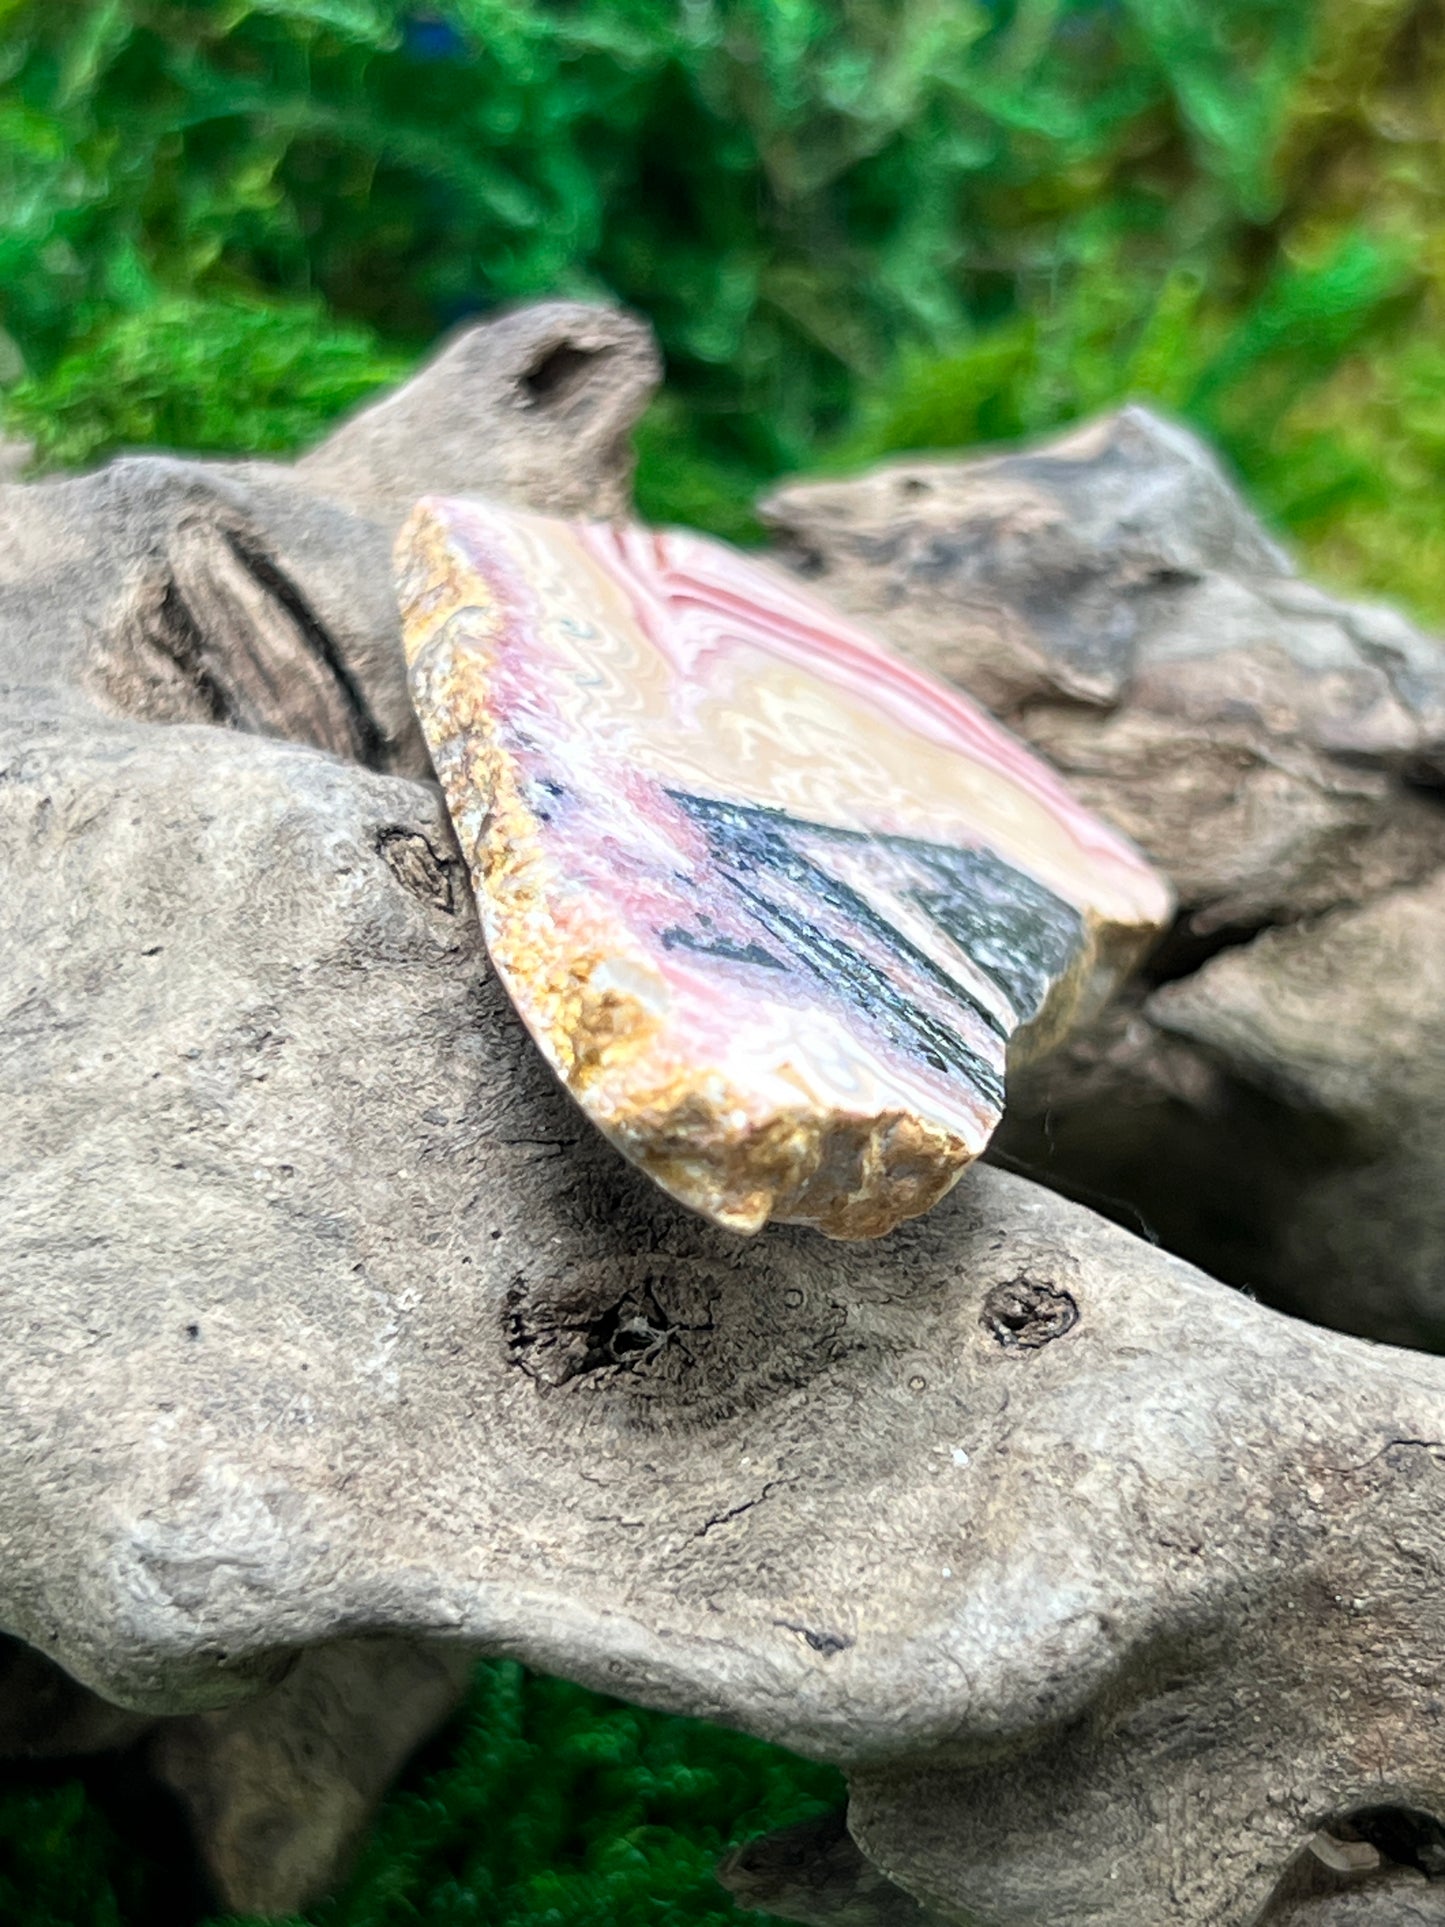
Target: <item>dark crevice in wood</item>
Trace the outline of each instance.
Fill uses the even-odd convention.
[[[1376,1849],[1385,1861],[1417,1870],[1433,1881],[1445,1881],[1445,1825],[1438,1816],[1415,1809],[1397,1806],[1381,1806],[1357,1811],[1349,1815],[1349,1827],[1353,1834]]]
[[[358,682],[342,656],[332,636],[295,585],[261,548],[245,539],[238,529],[226,528],[221,531],[224,542],[238,563],[284,611],[309,651],[335,682],[348,714],[353,742],[353,759],[371,768],[385,768],[385,738]]]
[[[591,379],[597,364],[605,356],[606,351],[583,349],[564,342],[546,349],[519,378],[519,389],[526,406],[550,407],[570,399]]]
[[[1195,926],[1195,911],[1185,908],[1144,960],[1139,971],[1140,979],[1152,989],[1189,977],[1223,951],[1248,945],[1268,929],[1284,927],[1285,921],[1262,919],[1201,929]]]

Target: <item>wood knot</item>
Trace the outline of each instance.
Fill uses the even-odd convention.
[[[456,907],[456,893],[451,874],[452,862],[439,856],[422,834],[399,827],[383,829],[377,839],[377,849],[403,887],[425,904],[446,914],[454,914]]]
[[[1080,1319],[1078,1304],[1069,1293],[1053,1285],[1022,1277],[993,1286],[985,1297],[980,1322],[1004,1350],[1035,1350],[1070,1332]]]

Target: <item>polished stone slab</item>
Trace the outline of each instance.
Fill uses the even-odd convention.
[[[929,1207],[984,1148],[1003,1111],[1007,1060],[1057,1041],[1081,1007],[1094,1004],[1169,915],[1169,890],[1132,847],[1081,808],[1046,767],[973,705],[762,562],[700,536],[621,523],[574,524],[467,500],[430,499],[419,507],[400,539],[401,587],[411,692],[471,873],[490,956],[531,1034],[588,1116],[671,1194],[725,1226],[751,1232],[770,1219],[807,1223],[837,1237],[875,1236]]]

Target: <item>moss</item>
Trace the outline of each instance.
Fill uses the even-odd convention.
[[[73,466],[130,445],[281,451],[312,438],[461,317],[544,292],[615,296],[649,313],[669,355],[669,397],[644,427],[638,493],[648,514],[752,537],[751,495],[775,474],[909,446],[963,446],[1037,431],[1131,395],[1174,409],[1219,441],[1274,522],[1336,579],[1445,610],[1445,564],[1426,504],[1442,479],[1435,357],[1445,304],[1442,18],[1435,0],[1003,0],[796,0],[579,0],[565,8],[522,0],[6,0],[0,122],[0,423],[37,441],[42,462]]]
[[[368,328],[336,323],[314,302],[263,302],[253,297],[173,297],[106,319],[61,357],[44,378],[23,377],[6,396],[6,422],[11,431],[32,440],[44,465],[74,469],[126,447],[159,446],[180,451],[223,454],[288,452],[309,441],[345,412],[410,372],[409,359],[383,349]]]
[[[717,1859],[737,1841],[821,1812],[844,1797],[840,1776],[745,1737],[636,1709],[499,1661],[480,1665],[468,1700],[449,1732],[433,1743],[385,1805],[345,1889],[303,1916],[318,1927],[685,1927],[730,1927],[765,1917],[739,1912],[712,1876]],[[15,1927],[178,1927],[197,1919],[192,1877],[175,1848],[167,1861],[155,1830],[141,1840],[133,1772],[104,1763],[84,1777],[68,1769],[39,1786],[19,1781],[0,1793],[0,1917]]]
[[[1439,546],[1423,504],[1442,476],[1431,356],[1445,303],[1442,17],[1435,0],[998,0],[794,0],[430,0],[5,0],[0,153],[0,420],[64,465],[135,444],[281,451],[313,436],[461,317],[544,292],[615,296],[649,313],[669,355],[669,400],[644,429],[639,495],[649,513],[749,536],[751,494],[775,474],[895,447],[968,445],[1041,429],[1132,394],[1172,407],[1219,440],[1267,511],[1330,573],[1434,611],[1445,607]]]

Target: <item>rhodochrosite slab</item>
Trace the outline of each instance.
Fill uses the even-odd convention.
[[[1131,847],[1080,809],[1048,770],[973,706],[762,564],[699,536],[622,524],[571,524],[460,499],[422,502],[401,538],[402,597],[412,694],[471,871],[489,952],[530,1032],[589,1116],[669,1193],[723,1225],[750,1232],[775,1217],[844,1237],[876,1236],[931,1205],[985,1147],[1003,1109],[1006,1048],[1023,1034],[1032,1048],[1053,1040],[1169,912],[1168,890]]]

